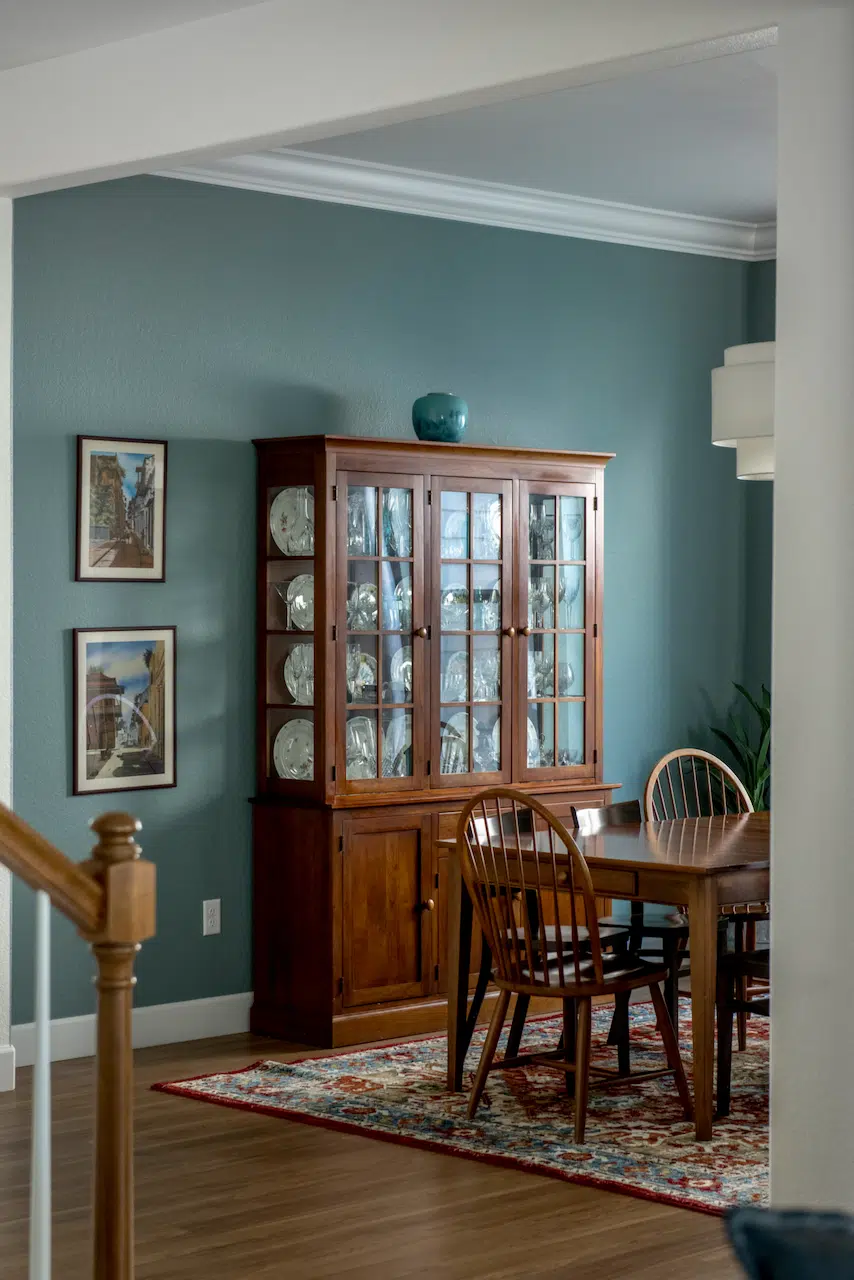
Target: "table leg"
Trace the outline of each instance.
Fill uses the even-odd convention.
[[[466,1017],[468,994],[473,912],[471,900],[463,882],[458,859],[454,852],[448,859],[447,911],[448,963],[447,1008],[448,1049],[447,1084],[449,1091],[457,1092],[462,1090],[463,1067],[468,1046],[466,1032]]]
[[[715,1006],[717,971],[718,904],[714,881],[709,877],[698,876],[692,888],[689,903],[689,917],[691,972],[694,1099],[696,1136],[698,1141],[706,1141],[712,1138],[714,1090]]]

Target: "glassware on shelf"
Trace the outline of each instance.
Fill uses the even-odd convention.
[[[313,486],[295,486],[282,489],[274,498],[271,504],[269,518],[270,532],[276,546],[284,555],[292,556],[314,555],[315,510]]]
[[[558,637],[559,696],[583,696],[585,692],[584,649],[585,638],[582,633],[560,633]]]
[[[383,629],[387,631],[412,631],[412,582],[409,563],[397,561],[383,561],[381,566],[382,584],[382,609]]]
[[[554,603],[555,571],[554,566],[532,566],[529,571],[528,602],[528,625],[538,629],[548,629],[554,627]]]
[[[286,630],[312,631],[314,627],[314,575],[309,573],[303,573],[286,582],[276,583],[274,587],[285,605],[286,615]]]
[[[378,595],[376,583],[371,582],[348,584],[347,622],[348,630],[353,631],[373,631],[377,629],[378,611]]]
[[[528,663],[528,695],[532,698],[554,697],[554,636],[529,636]]]
[[[314,700],[314,648],[312,644],[298,643],[291,648],[284,662],[283,675],[285,686],[296,704],[311,705]]]
[[[279,730],[273,744],[273,762],[279,778],[298,781],[311,781],[314,776],[314,724],[309,720],[297,718],[287,721]]]
[[[498,706],[478,709],[474,715],[473,771],[481,773],[499,771],[501,767],[500,709]]]
[[[441,496],[441,555],[443,559],[456,560],[468,558],[469,534],[468,496],[465,492],[445,490]]]
[[[387,689],[383,691],[384,700],[394,702],[405,702],[412,700],[412,648],[409,644],[401,646],[393,651],[390,659],[389,670],[390,681]]]
[[[376,658],[366,651],[358,644],[347,644],[346,668],[347,696],[348,702],[363,703],[375,703],[377,699],[377,689],[378,671]]]
[[[465,581],[448,582],[446,585],[444,570],[450,566],[443,566],[443,579],[440,603],[441,626],[444,631],[462,631],[467,629],[469,617],[468,598],[468,590]]]
[[[476,637],[474,643],[474,649],[472,657],[472,699],[476,702],[498,702],[500,698],[500,652],[498,639],[493,640],[489,637]]]
[[[499,631],[501,624],[501,578],[496,576],[496,567],[492,565],[474,565],[472,569],[473,587],[472,629],[478,631]]]
[[[584,717],[585,701],[562,701],[558,703],[558,764],[562,766],[580,765],[584,760]]]
[[[534,560],[555,560],[555,497],[540,495],[531,495],[529,499],[529,559]]]
[[[346,727],[346,776],[348,780],[358,780],[373,779],[377,778],[377,740],[376,715],[357,715],[348,719]]]
[[[554,702],[546,703],[530,703],[528,708],[527,731],[527,763],[530,768],[553,767],[555,758],[554,745]]]
[[[355,556],[377,556],[376,501],[376,489],[372,487],[358,486],[349,486],[347,499],[348,505],[348,521],[347,530],[348,554]]]
[[[577,565],[561,565],[559,569],[558,608],[559,619],[558,626],[563,629],[584,628],[584,598],[582,590],[584,579],[584,567]]]
[[[447,640],[443,638],[441,661],[442,666],[441,679],[441,700],[446,703],[467,701],[468,685],[468,656],[465,649],[457,649],[449,651],[446,646]]]

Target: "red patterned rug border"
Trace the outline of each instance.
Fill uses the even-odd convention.
[[[473,1151],[456,1147],[453,1143],[390,1133],[358,1124],[282,1107],[202,1094],[186,1086],[219,1077],[245,1074],[274,1059],[261,1058],[242,1068],[205,1073],[173,1082],[159,1082],[152,1085],[150,1090],[198,1102],[287,1120],[449,1156],[547,1177],[572,1184],[629,1196],[675,1208],[682,1208],[716,1217],[723,1216],[725,1210],[696,1200],[675,1190],[666,1194],[586,1174],[578,1174],[535,1164],[522,1158]],[[315,1054],[276,1065],[291,1066],[340,1056],[340,1050]],[[389,1041],[388,1046],[415,1043],[441,1037],[429,1034],[404,1041]],[[548,1013],[538,1020],[556,1016]],[[358,1053],[359,1047],[355,1046],[352,1051]],[[383,1048],[384,1043],[371,1048]]]

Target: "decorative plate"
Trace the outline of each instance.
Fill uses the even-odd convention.
[[[285,556],[314,555],[314,531],[315,527],[313,490],[305,485],[282,489],[272,501],[270,509],[270,531],[276,546]]]
[[[314,623],[314,574],[300,574],[291,581],[287,589],[286,598],[289,620],[289,626],[305,631],[313,631]]]
[[[348,780],[374,779],[377,775],[377,752],[376,727],[374,719],[366,716],[357,716],[347,721],[346,736],[346,776]]]
[[[283,673],[285,684],[295,703],[302,705],[312,705],[314,698],[314,647],[310,644],[299,643],[293,646],[284,663]]]
[[[347,609],[348,629],[352,631],[372,631],[377,629],[378,609],[377,588],[375,584],[370,582],[354,585],[349,595]]]
[[[357,645],[348,645],[347,658],[347,680],[348,700],[353,702],[376,701],[375,693],[373,699],[365,699],[364,694],[367,689],[376,690],[377,682],[377,661],[372,655],[362,652]]]
[[[458,631],[465,630],[468,618],[468,593],[465,584],[453,584],[447,588],[443,589],[441,596],[441,625],[443,630],[450,631]]]
[[[273,761],[277,773],[280,778],[292,780],[312,780],[314,775],[314,726],[312,722],[304,719],[294,719],[289,721],[278,731],[273,748]]]

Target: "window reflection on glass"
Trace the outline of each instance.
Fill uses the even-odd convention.
[[[529,557],[533,560],[555,560],[555,538],[556,502],[554,496],[538,495],[529,495]]]
[[[496,632],[501,628],[501,588],[500,569],[498,565],[473,565],[472,570],[473,595],[472,630]]]
[[[558,702],[558,764],[562,766],[578,765],[584,763],[584,701]]]
[[[363,780],[377,778],[378,757],[377,748],[377,712],[349,712],[346,724],[346,776],[348,780]]]
[[[464,636],[452,636],[442,635],[441,640],[440,674],[441,686],[441,701],[446,702],[466,702],[468,698],[468,638]]]
[[[394,558],[412,557],[412,490],[403,488],[385,488],[382,492],[382,555]]]
[[[472,699],[476,702],[499,702],[501,695],[501,661],[500,642],[498,637],[478,636],[473,638],[472,671]]]
[[[383,727],[382,755],[381,760],[383,778],[412,777],[412,715],[411,711],[395,710],[383,713],[382,721]]]
[[[350,485],[348,489],[348,553],[355,556],[377,556],[377,493],[376,488]]]
[[[559,606],[559,628],[564,629],[584,628],[585,623],[584,569],[581,565],[561,565],[559,569],[559,586],[558,590]]]
[[[584,507],[585,501],[583,497],[575,496],[561,496],[560,501],[560,546],[559,559],[564,560],[583,560],[585,556],[584,543],[585,521]]]
[[[473,772],[483,773],[500,771],[501,765],[500,706],[473,708],[474,725],[473,744]]]
[[[528,637],[528,696],[534,698],[554,697],[554,646],[555,638],[553,634],[537,634]]]
[[[482,560],[497,560],[501,559],[502,513],[502,500],[500,494],[472,493],[472,558]]]
[[[381,577],[382,597],[381,610],[383,631],[412,632],[412,606],[413,586],[412,581],[413,565],[407,561],[383,560],[381,566]]]
[[[554,724],[555,704],[551,702],[528,704],[526,763],[529,768],[552,767],[555,761],[554,744]]]
[[[584,635],[579,633],[570,633],[558,635],[558,687],[557,691],[560,696],[581,696],[585,693],[584,682]]]
[[[554,627],[555,566],[532,565],[529,570],[528,613],[528,625],[538,629],[549,629]]]
[[[445,774],[469,773],[469,709],[445,706],[440,709],[440,773]]]
[[[441,496],[441,555],[443,559],[467,559],[469,554],[469,532],[468,493],[444,490]]]

